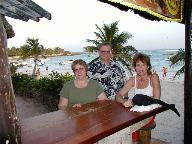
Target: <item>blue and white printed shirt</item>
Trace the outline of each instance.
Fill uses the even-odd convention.
[[[116,93],[120,91],[123,86],[124,86],[128,79],[128,78],[127,74],[123,68],[122,64],[120,64],[120,62],[115,60],[111,60],[109,64],[105,64],[99,59],[90,64],[88,70],[88,77],[94,80],[96,80],[101,83],[108,98],[112,100],[116,99],[115,98]]]

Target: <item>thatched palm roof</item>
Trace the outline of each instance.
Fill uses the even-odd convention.
[[[146,0],[98,0],[101,2],[109,4],[120,9],[120,10],[127,11],[129,10],[135,12],[133,13],[138,14],[142,17],[153,21],[161,21],[159,20],[168,21],[176,21],[174,22],[184,23],[184,0],[178,0],[174,1],[176,5],[170,5],[169,7],[169,4],[162,0],[158,0],[150,1],[150,2]],[[154,4],[152,5],[158,5],[159,9],[162,10],[161,12],[154,11],[151,5]],[[173,8],[177,13],[175,13],[172,15],[167,11],[171,9],[169,8]],[[149,7],[151,6],[151,9],[146,7],[144,7],[148,5]],[[171,6],[175,6],[176,7],[171,7]],[[165,12],[162,12],[163,10]]]
[[[17,19],[23,20],[24,21],[28,21],[30,19],[35,21],[39,21],[39,17],[40,18],[44,17],[50,20],[51,18],[51,14],[38,5],[34,2],[30,0],[0,0],[0,13],[3,15]]]
[[[41,20],[39,19],[44,17],[50,20],[51,18],[51,14],[41,7],[34,2],[30,0],[0,0],[0,14],[3,15],[3,20],[4,28],[6,29],[7,37],[8,38],[10,38],[14,36],[14,32],[11,25],[8,23],[4,16],[7,16],[12,18],[21,20],[26,21],[30,20],[29,19],[39,22],[37,21]]]

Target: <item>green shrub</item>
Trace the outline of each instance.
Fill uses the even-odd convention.
[[[18,67],[16,66],[12,63],[9,64],[11,74],[17,73],[16,72]]]
[[[67,73],[63,75],[58,73],[53,72],[47,77],[40,78],[39,80],[32,78],[32,77],[25,74],[20,74],[16,73],[12,75],[12,81],[14,90],[16,94],[20,96],[33,98],[47,107],[50,111],[54,111],[58,109],[57,107],[59,99],[59,93],[66,82],[72,80],[73,78],[73,76],[71,74]]]
[[[25,74],[21,74],[15,73],[12,75],[12,80],[13,86],[15,93],[21,96],[27,97],[31,97],[30,94],[30,89],[31,89],[33,85],[32,85],[34,81],[34,79],[29,76]]]

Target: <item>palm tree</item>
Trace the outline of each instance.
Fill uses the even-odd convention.
[[[117,21],[110,24],[104,24],[103,27],[99,27],[97,24],[95,25],[98,32],[94,32],[96,39],[95,40],[87,39],[86,40],[86,41],[91,43],[94,44],[90,46],[86,46],[84,49],[88,52],[93,52],[98,50],[98,46],[102,43],[104,42],[108,42],[112,44],[112,52],[115,59],[117,59],[122,62],[122,64],[126,66],[131,73],[131,69],[132,55],[136,53],[137,51],[133,46],[127,45],[126,45],[129,39],[133,37],[132,36],[131,34],[127,32],[123,32],[119,33],[118,22],[119,21]],[[92,62],[96,60],[97,58],[92,61]]]
[[[38,41],[40,40],[38,39],[33,38],[29,38],[25,41],[27,42],[22,46],[21,47],[21,58],[24,59],[31,57],[34,58],[34,63],[35,63],[33,71],[33,74],[32,74],[34,77],[36,70],[37,66],[37,62],[41,59],[38,59],[43,56],[44,57],[43,53],[44,47],[41,45],[40,45]]]
[[[171,59],[169,59],[171,62],[171,66],[179,64],[183,64],[183,65],[176,73],[174,77],[175,79],[175,77],[181,75],[179,74],[184,73],[184,67],[185,67],[184,63],[185,57],[185,53],[184,49],[179,49],[179,50],[176,54],[169,58]]]

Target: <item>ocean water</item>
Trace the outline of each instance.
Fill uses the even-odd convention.
[[[83,53],[80,55],[70,56],[66,56],[48,57],[46,60],[42,61],[43,65],[39,65],[38,68],[40,68],[41,75],[47,75],[47,74],[52,72],[52,71],[64,74],[65,73],[67,72],[72,73],[71,66],[71,62],[74,60],[78,59],[82,59],[86,61],[88,63],[92,60],[98,56],[98,54],[97,53],[91,54]],[[157,72],[160,78],[162,78],[162,72],[161,70],[163,66],[167,68],[168,70],[167,76],[166,79],[170,79],[171,80],[175,74],[176,71],[181,68],[182,65],[177,65],[173,67],[168,59],[171,56],[175,54],[176,54],[177,50],[143,50],[139,52],[141,52],[146,54],[150,56],[152,66],[152,70]],[[27,60],[25,60],[25,62],[27,65],[18,69],[17,72],[23,73],[32,74],[33,66],[34,66],[32,58]],[[183,78],[182,74],[180,78],[177,79]],[[48,71],[47,72],[46,67],[48,67]]]
[[[169,60],[170,57],[177,53],[178,50],[145,50],[141,51],[141,52],[149,55],[150,57],[152,68],[152,70],[157,72],[160,78],[162,79],[162,67],[166,67],[168,71],[167,76],[167,77],[163,79],[173,80],[173,78],[177,70],[179,70],[183,65],[184,64],[180,64],[172,66],[170,61]],[[184,79],[184,75],[183,74],[181,75],[180,76],[175,78],[174,80],[182,80]]]

